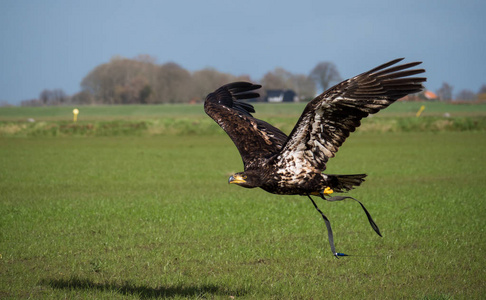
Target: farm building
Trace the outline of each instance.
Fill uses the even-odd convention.
[[[290,90],[267,90],[266,93],[265,101],[268,102],[298,102],[298,97],[296,92],[292,90],[288,89]]]
[[[426,90],[419,93],[408,95],[398,100],[401,101],[431,101],[438,100],[438,99],[437,95],[433,92],[428,90]]]

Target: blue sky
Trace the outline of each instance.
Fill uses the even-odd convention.
[[[476,92],[486,81],[486,0],[437,1],[376,1],[372,0],[330,1],[252,1],[222,1],[218,0],[190,1],[103,0],[55,1],[0,0],[0,100],[16,105],[22,100],[36,98],[43,89],[62,89],[69,94],[79,92],[82,78],[98,65],[107,62],[116,55],[132,58],[140,54],[148,54],[157,58],[157,63],[174,62],[191,71],[209,67],[237,75],[248,74],[256,82],[268,71],[280,66],[294,73],[308,73],[320,61],[333,61],[344,78],[348,78],[394,58],[406,57],[407,61],[423,60],[427,78],[426,88],[435,91],[446,81],[454,87],[454,94],[465,88]]]

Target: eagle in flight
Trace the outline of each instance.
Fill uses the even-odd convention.
[[[244,165],[244,171],[230,176],[229,182],[248,188],[260,188],[270,193],[285,195],[300,195],[307,196],[321,215],[326,223],[331,250],[336,257],[347,255],[336,252],[330,222],[318,207],[311,196],[318,196],[325,200],[332,201],[351,199],[358,201],[364,210],[373,229],[381,236],[379,229],[362,203],[350,196],[328,196],[335,192],[340,193],[349,191],[363,182],[366,174],[343,175],[325,174],[326,164],[336,153],[350,133],[360,126],[360,120],[387,107],[398,99],[410,94],[422,91],[426,77],[410,77],[426,70],[414,68],[422,62],[414,62],[397,65],[402,59],[396,59],[335,85],[309,102],[289,136],[267,122],[257,119],[252,116],[255,111],[252,105],[242,100],[260,97],[255,91],[262,86],[246,82],[235,82],[222,86],[205,98],[204,110],[229,136],[239,151]]]

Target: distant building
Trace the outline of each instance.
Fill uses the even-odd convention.
[[[424,97],[428,100],[437,100],[438,98],[438,97],[434,92],[427,90],[424,93]]]
[[[401,101],[433,101],[438,100],[438,96],[433,92],[428,90],[426,90],[419,93],[413,94],[408,95],[398,100]]]
[[[298,102],[299,100],[296,92],[292,90],[267,90],[266,92],[266,96],[265,101],[268,102]]]

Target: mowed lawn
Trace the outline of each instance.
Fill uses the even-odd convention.
[[[111,105],[89,106],[77,106],[79,113],[78,119],[81,121],[86,120],[90,121],[97,120],[112,120],[116,119],[131,120],[135,120],[155,118],[191,118],[206,117],[203,111],[203,104],[199,103],[194,105],[180,104],[154,105]],[[422,116],[441,116],[445,113],[449,113],[452,117],[459,116],[486,116],[486,103],[457,104],[440,102],[396,102],[385,110],[381,111],[377,116],[390,116],[394,117],[399,116],[414,116],[421,106],[425,106]],[[12,121],[25,120],[28,118],[32,118],[36,120],[47,121],[72,120],[72,113],[74,106],[45,106],[41,107],[0,107],[0,121]],[[305,107],[306,103],[287,103],[283,104],[269,103],[253,103],[257,112],[256,114],[259,118],[272,117],[294,117],[298,118]]]
[[[324,222],[306,197],[272,195],[260,190],[249,190],[226,184],[229,174],[243,170],[239,154],[226,135],[177,135],[102,137],[0,137],[0,298],[102,299],[176,298],[259,299],[481,299],[486,293],[486,238],[485,229],[486,207],[486,141],[484,132],[399,132],[395,133],[359,132],[350,137],[334,159],[330,159],[327,172],[347,174],[366,172],[369,176],[364,184],[349,194],[364,203],[382,230],[383,239],[374,233],[359,205],[353,201],[326,202],[316,199],[333,224],[337,251],[353,255],[337,259],[330,252]]]

